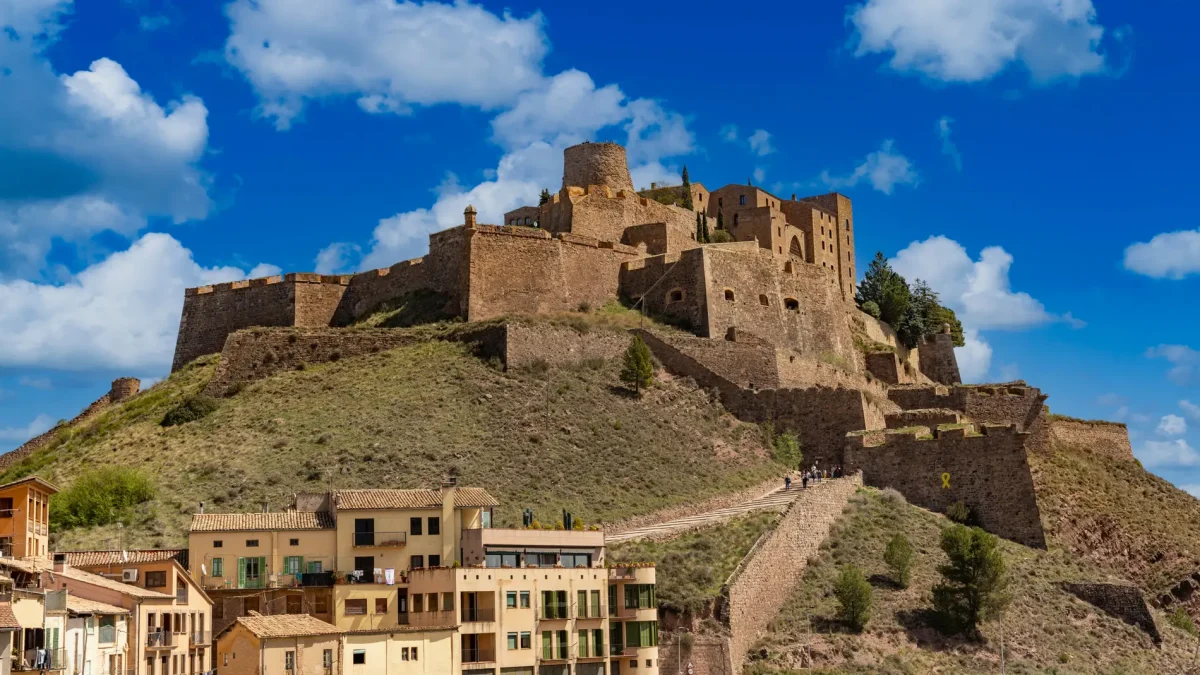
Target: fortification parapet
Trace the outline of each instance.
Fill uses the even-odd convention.
[[[563,187],[572,187],[605,186],[618,190],[625,189],[633,192],[633,184],[629,173],[625,147],[611,142],[590,143],[586,142],[564,149],[564,158]]]
[[[138,378],[126,377],[117,379],[112,382],[109,394],[109,403],[116,403],[132,397],[140,392],[140,381]]]
[[[919,367],[922,373],[935,382],[948,385],[961,383],[961,377],[954,351],[953,339],[948,325],[944,325],[942,332],[932,335],[926,336],[917,349],[919,353]]]

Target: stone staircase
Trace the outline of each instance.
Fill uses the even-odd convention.
[[[610,546],[617,543],[640,539],[662,539],[676,536],[690,530],[698,529],[726,521],[741,515],[762,511],[774,511],[782,513],[804,492],[797,477],[793,475],[793,484],[790,490],[779,489],[755,499],[737,505],[651,525],[608,534],[605,538],[606,545]],[[824,482],[831,482],[836,479],[829,479]]]

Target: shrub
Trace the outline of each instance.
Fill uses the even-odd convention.
[[[889,487],[882,490],[881,495],[881,500],[886,503],[894,505],[902,505],[907,503],[904,495],[897,490]]]
[[[971,637],[978,637],[978,624],[994,616],[1008,603],[1006,566],[996,537],[978,528],[955,524],[942,532],[941,546],[949,561],[937,568],[943,579],[932,590],[934,608],[942,615],[948,627]]]
[[[803,460],[803,456],[801,451],[799,442],[795,434],[791,430],[787,430],[776,436],[772,445],[772,458],[776,461],[786,466],[794,468],[800,466]]]
[[[619,377],[625,383],[632,384],[635,392],[640,395],[641,388],[651,386],[654,380],[654,368],[650,350],[640,336],[635,335],[625,353],[623,359],[624,364]]]
[[[862,311],[879,320],[881,314],[879,305],[874,300],[869,300],[864,302],[861,307]]]
[[[1184,608],[1178,606],[1173,613],[1168,614],[1168,622],[1173,626],[1193,636],[1197,636],[1197,630],[1194,621]]]
[[[201,395],[195,395],[185,399],[167,412],[161,422],[161,426],[168,427],[183,424],[201,419],[217,409],[219,404],[215,399]]]
[[[884,559],[892,573],[893,580],[902,588],[907,588],[910,580],[913,549],[909,541],[903,534],[897,533],[889,542],[885,550]]]
[[[971,516],[970,508],[966,506],[964,502],[960,500],[949,505],[946,509],[945,514],[951,520],[956,523],[963,524],[967,523]]]
[[[108,466],[90,470],[82,475],[68,488],[52,497],[50,505],[50,516],[56,530],[67,530],[80,527],[94,527],[108,524],[130,515],[133,508],[152,499],[155,491],[151,480],[137,469],[120,466]]]
[[[872,589],[861,571],[855,565],[845,565],[840,571],[834,587],[834,593],[839,603],[838,618],[856,632],[861,631],[869,619],[872,596]]]
[[[716,244],[723,243],[728,243],[733,241],[733,237],[728,231],[721,229],[717,229],[712,232],[710,236],[709,241]]]

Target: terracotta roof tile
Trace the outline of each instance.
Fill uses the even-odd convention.
[[[8,631],[22,629],[16,618],[10,602],[0,602],[0,631]]]
[[[115,591],[129,596],[152,599],[174,599],[174,595],[153,591],[124,583],[69,566],[60,572],[54,572],[52,565],[47,562],[26,559],[6,558],[0,558],[0,566],[9,567],[33,574],[43,574],[48,573],[60,576],[87,584]]]
[[[66,556],[66,563],[76,567],[86,567],[157,562],[173,559],[180,563],[181,567],[187,568],[188,549],[136,549],[123,551],[114,550],[72,551],[61,552]]]
[[[255,613],[250,616],[240,617],[236,621],[260,638],[282,638],[324,635],[336,635],[341,632],[333,625],[307,614],[277,615],[264,616]]]
[[[335,504],[338,509],[353,510],[439,508],[443,502],[439,489],[363,489],[361,490],[340,490],[335,492]],[[482,488],[461,487],[455,489],[455,507],[460,508],[487,507],[499,505],[498,500]]]
[[[285,512],[251,513],[216,513],[194,514],[189,530],[191,532],[261,531],[278,530],[310,530],[333,529],[335,524],[331,515],[326,512],[312,512],[289,511]]]
[[[129,610],[116,606],[68,594],[67,601],[67,611],[77,614],[129,614]]]

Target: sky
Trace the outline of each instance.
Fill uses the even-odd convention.
[[[1024,380],[1048,393],[1052,412],[1128,423],[1136,455],[1149,470],[1200,496],[1200,316],[1200,221],[1195,200],[1200,64],[1190,44],[1200,5],[1180,0],[1151,3],[1080,0],[874,0],[784,3],[738,14],[726,4],[609,1],[601,12],[589,3],[413,3],[390,0],[235,0],[231,2],[0,0],[0,450],[10,449],[80,411],[120,376],[138,376],[146,385],[168,374],[185,287],[291,271],[353,272],[423,255],[428,233],[461,223],[463,207],[472,202],[485,223],[561,184],[561,149],[584,140],[615,140],[627,146],[635,184],[676,183],[682,167],[711,189],[748,180],[784,197],[840,191],[853,198],[860,273],[878,250],[908,279],[924,278],[965,323],[968,345],[956,350],[965,381]]]

